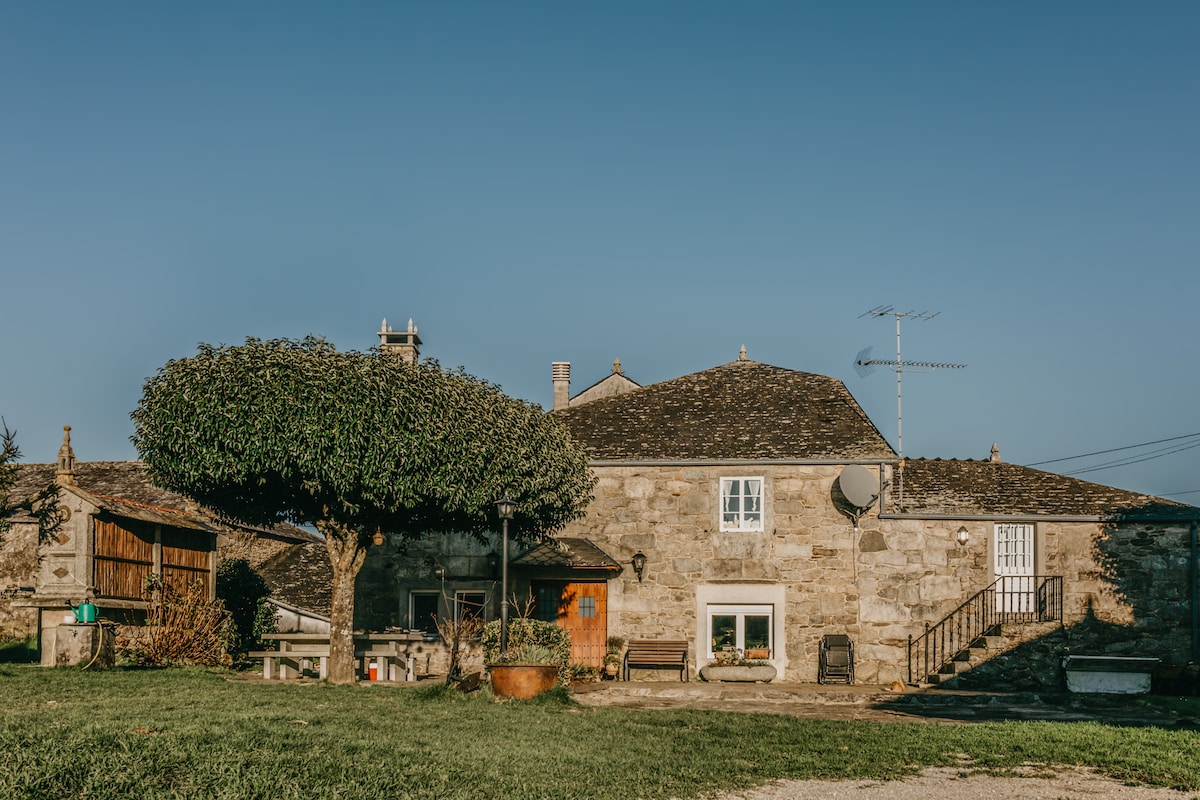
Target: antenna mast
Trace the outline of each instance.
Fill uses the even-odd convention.
[[[930,362],[904,361],[901,357],[901,319],[906,318],[918,320],[929,320],[939,316],[940,312],[897,312],[892,305],[881,305],[860,315],[860,319],[867,316],[876,317],[894,316],[896,323],[896,360],[871,359],[871,346],[859,352],[855,362],[855,369],[861,377],[869,376],[876,365],[888,366],[896,373],[897,383],[897,452],[899,459],[897,479],[898,505],[903,505],[903,472],[904,464],[902,430],[902,375],[906,368],[910,371],[926,371],[940,368],[945,369],[963,369],[965,364]]]

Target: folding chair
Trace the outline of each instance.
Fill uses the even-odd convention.
[[[819,655],[819,671],[818,680],[820,684],[835,683],[854,684],[854,650],[853,643],[848,636],[841,634],[830,634],[822,637]]]

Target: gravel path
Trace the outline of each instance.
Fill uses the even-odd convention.
[[[961,768],[927,768],[918,776],[898,781],[859,780],[831,781],[810,780],[782,781],[749,791],[721,795],[717,800],[899,800],[983,800],[1015,798],[1027,800],[1195,800],[1200,794],[1126,784],[1081,768],[1055,768],[1051,776],[1045,769],[1028,769],[1024,775],[1005,777],[971,774]]]

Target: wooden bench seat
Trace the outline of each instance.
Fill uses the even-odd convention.
[[[623,662],[623,679],[629,681],[631,668],[663,668],[680,669],[680,681],[688,681],[688,642],[684,640],[662,640],[637,639],[629,641]]]

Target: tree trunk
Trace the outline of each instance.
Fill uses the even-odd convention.
[[[334,524],[317,524],[318,530],[324,534],[332,568],[332,592],[330,618],[330,657],[327,680],[332,684],[353,684],[356,680],[354,665],[354,610],[356,577],[365,560],[366,546],[355,531]]]

